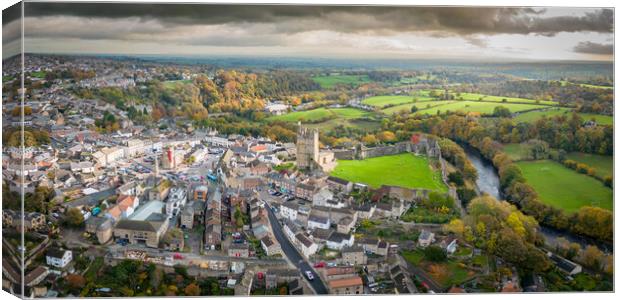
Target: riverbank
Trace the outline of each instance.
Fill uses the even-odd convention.
[[[479,194],[486,193],[501,201],[504,201],[500,189],[500,182],[498,173],[492,162],[482,156],[478,150],[467,144],[459,144],[464,150],[468,158],[472,162],[478,173],[478,179],[476,180],[477,190]],[[571,242],[577,243],[584,248],[590,245],[595,245],[605,253],[609,253],[613,252],[613,244],[601,242],[593,239],[565,232],[543,225],[539,225],[541,233],[547,247],[554,249],[557,243],[557,239],[561,237]]]

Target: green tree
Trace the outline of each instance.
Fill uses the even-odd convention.
[[[65,216],[65,220],[66,224],[72,227],[77,227],[81,226],[84,221],[84,217],[82,213],[79,209],[75,208],[69,208]]]
[[[423,251],[425,259],[426,259],[433,262],[442,262],[446,260],[447,259],[447,255],[445,251],[440,247],[435,245],[431,245],[427,247],[423,250]]]
[[[503,106],[496,106],[493,111],[493,116],[498,117],[507,118],[511,116],[511,113],[509,109]]]

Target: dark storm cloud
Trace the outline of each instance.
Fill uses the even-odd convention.
[[[1,11],[2,12],[3,26],[2,31],[3,35],[2,40],[3,44],[6,44],[18,39],[21,37],[21,24],[18,22],[8,25],[9,21],[14,20],[18,20],[21,15],[21,3],[17,3]]]
[[[19,2],[9,7],[2,10],[2,14],[3,24],[4,25],[10,22],[11,21],[18,19],[21,15],[21,3]]]
[[[581,42],[573,48],[573,52],[585,54],[606,55],[613,55],[613,44],[603,44],[591,42]]]
[[[401,32],[426,31],[443,31],[447,33],[463,35],[482,34],[538,34],[551,36],[561,32],[577,32],[586,31],[608,33],[613,31],[613,10],[603,9],[580,16],[567,16],[545,17],[542,10],[527,8],[428,7],[336,6],[248,5],[165,4],[78,3],[26,3],[26,17],[49,16],[72,16],[88,18],[101,18],[118,19],[137,17],[143,21],[156,20],[167,26],[203,24],[207,25],[226,24],[244,24],[257,23],[274,24],[279,32],[290,33],[321,29],[350,33],[386,30]],[[3,23],[10,21],[7,17]]]

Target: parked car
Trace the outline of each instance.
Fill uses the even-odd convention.
[[[325,262],[318,262],[316,263],[315,263],[314,267],[317,268],[321,268],[325,267],[326,263],[325,265]]]

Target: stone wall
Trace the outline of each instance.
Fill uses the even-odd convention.
[[[394,155],[407,152],[414,153],[437,159],[440,163],[441,174],[443,183],[449,187],[448,195],[455,199],[456,203],[460,208],[460,201],[457,194],[456,189],[448,184],[448,173],[446,167],[446,163],[441,154],[441,149],[437,140],[423,136],[416,144],[410,141],[400,142],[393,145],[380,146],[376,147],[366,147],[362,145],[356,148],[334,150],[334,154],[337,159],[347,160],[358,159],[364,159],[390,155]],[[423,189],[410,189],[398,187],[389,187],[389,192],[391,196],[410,201],[414,201],[427,197],[431,190]]]

